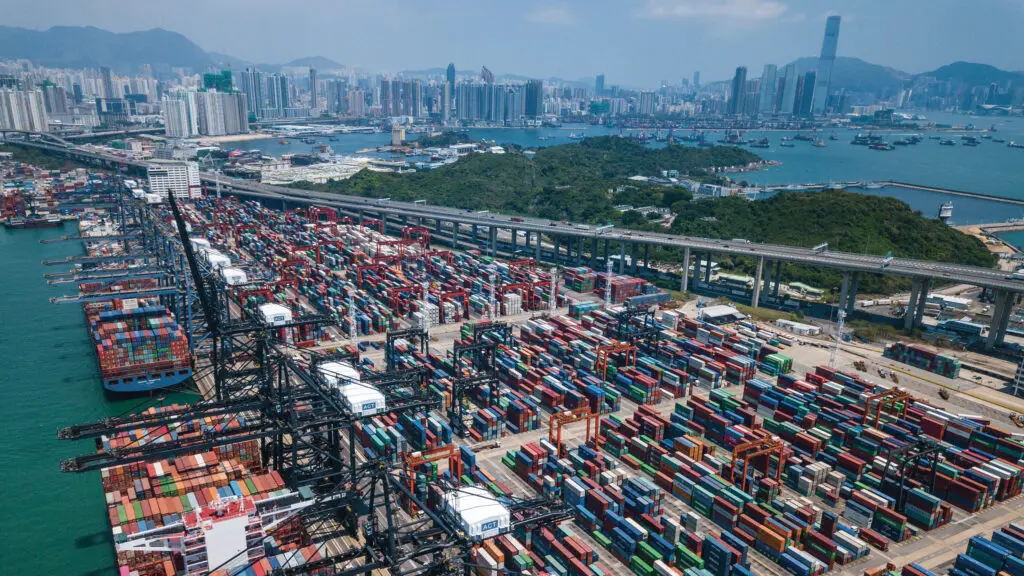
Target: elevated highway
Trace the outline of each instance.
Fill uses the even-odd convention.
[[[636,273],[641,259],[647,267],[650,246],[680,250],[688,272],[680,275],[680,290],[687,291],[691,280],[709,282],[711,275],[710,265],[715,254],[748,257],[757,263],[751,303],[756,306],[774,289],[777,298],[782,262],[835,269],[844,274],[838,306],[852,313],[860,276],[867,273],[904,277],[912,280],[911,296],[904,320],[904,327],[909,330],[921,324],[929,287],[934,282],[968,284],[992,290],[996,293],[994,313],[986,347],[992,349],[1003,340],[1014,303],[1024,290],[1024,282],[1001,270],[939,262],[878,256],[736,240],[724,240],[604,228],[529,217],[513,217],[410,202],[401,202],[302,190],[225,177],[204,171],[200,179],[210,189],[219,186],[224,193],[275,203],[284,209],[313,205],[330,206],[361,219],[376,218],[386,222],[394,218],[401,224],[432,225],[437,234],[449,229],[452,244],[457,247],[467,227],[470,233],[470,244],[475,247],[479,233],[484,233],[491,253],[496,251],[498,229],[510,231],[513,252],[517,251],[517,232],[526,233],[522,251],[527,254],[532,249],[536,258],[594,266],[601,259],[617,258],[612,247],[618,246],[617,262],[620,273],[625,273],[628,250],[630,272]],[[28,141],[27,145],[111,166],[124,165],[145,169],[144,162],[38,141]],[[553,251],[542,250],[541,237],[546,237]]]

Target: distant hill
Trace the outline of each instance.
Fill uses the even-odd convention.
[[[282,65],[282,67],[309,67],[317,69],[337,69],[344,68],[344,65],[338,63],[328,58],[317,56],[306,57],[293,60]]]
[[[959,61],[919,75],[923,77],[933,77],[941,81],[950,81],[953,85],[978,86],[985,86],[994,83],[1002,84],[1008,82],[1012,82],[1019,86],[1024,82],[1024,73],[1018,72],[1005,71],[989,65]]]
[[[225,54],[214,52],[208,52],[207,55],[215,66],[223,69],[242,70],[253,65],[251,62]]]
[[[845,90],[855,92],[893,93],[901,89],[904,81],[910,79],[912,75],[892,68],[870,63],[858,58],[848,57],[837,57],[833,70],[831,81],[831,90]],[[799,74],[817,70],[818,58],[814,57],[804,57],[793,62]]]
[[[93,27],[55,27],[42,31],[21,28],[0,26],[0,58],[27,59],[44,66],[74,68],[108,66],[121,72],[130,72],[143,64],[188,68],[201,73],[211,62],[210,57],[199,47],[183,35],[158,28],[145,31],[125,33],[114,33]]]

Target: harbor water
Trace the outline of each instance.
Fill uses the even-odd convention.
[[[55,574],[85,576],[113,574],[116,570],[109,526],[98,472],[77,474],[60,472],[60,460],[94,450],[92,441],[57,441],[57,428],[142,409],[156,402],[147,398],[111,399],[103,392],[81,306],[50,304],[47,298],[75,291],[73,285],[47,286],[42,274],[68,268],[43,266],[40,262],[84,253],[78,242],[39,244],[39,240],[74,233],[73,223],[62,228],[9,231],[0,228],[0,268],[4,282],[4,296],[0,301],[0,363],[0,430],[5,440],[0,476],[0,510],[4,511],[0,527],[0,574]],[[183,394],[167,400],[188,401]]]
[[[1024,159],[1024,149],[1009,148],[1006,142],[1024,142],[1024,119],[975,117],[940,113],[927,113],[928,119],[939,124],[957,126],[972,124],[978,129],[997,128],[992,137],[1007,141],[1002,143],[984,140],[976,147],[962,146],[960,139],[962,134],[982,135],[976,132],[954,131],[921,131],[924,139],[915,146],[897,146],[893,151],[877,151],[849,144],[859,130],[840,129],[820,131],[817,135],[824,140],[825,148],[819,148],[806,141],[792,141],[793,147],[780,147],[783,137],[796,136],[797,132],[775,131],[749,131],[742,134],[745,139],[767,137],[770,143],[769,149],[749,149],[764,159],[778,161],[779,165],[755,171],[732,174],[733,179],[759,185],[775,185],[841,182],[895,181],[1024,200],[1024,188],[1020,187],[1018,166]],[[856,192],[896,197],[928,217],[935,217],[940,204],[951,200],[954,204],[953,223],[961,225],[1003,221],[1013,218],[1024,218],[1024,206],[898,187],[887,187],[878,189],[851,188]],[[605,126],[568,125],[562,128],[481,128],[467,130],[473,139],[533,148],[571,143],[573,136],[629,135],[631,130]],[[390,145],[390,133],[337,135],[333,141],[320,137],[313,138],[319,143],[329,144],[339,154],[348,155]],[[290,153],[309,153],[315,146],[292,138],[282,145],[279,138],[265,138],[224,146],[259,150],[274,156]],[[879,132],[891,143],[912,131]],[[941,146],[929,135],[956,140],[957,146]],[[713,142],[723,139],[725,133],[708,131],[705,136]],[[372,155],[390,158],[391,154],[385,152]],[[661,146],[665,144],[651,140],[649,146]],[[675,137],[687,136],[686,132],[675,131]],[[419,134],[409,134],[409,140],[420,138]],[[838,140],[829,140],[833,133]]]

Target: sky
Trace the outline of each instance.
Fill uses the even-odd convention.
[[[304,56],[325,56],[343,64],[384,72],[441,67],[453,61],[460,70],[475,70],[484,64],[499,76],[506,73],[545,78],[556,77],[572,80],[606,73],[606,84],[648,88],[666,80],[674,84],[700,70],[703,83],[730,78],[736,66],[746,65],[754,77],[767,62],[781,65],[803,56],[818,56],[826,17],[835,13],[843,17],[837,53],[917,74],[957,60],[987,63],[1008,70],[1024,70],[1024,0],[446,0],[431,2],[408,0],[303,0],[295,3],[278,0],[0,0],[1,25],[43,29],[56,25],[90,25],[121,33],[158,27],[181,33],[204,49],[259,63],[282,63]]]

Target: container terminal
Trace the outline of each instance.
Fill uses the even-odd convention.
[[[284,212],[227,197],[152,202],[122,178],[89,174],[88,183],[60,200],[79,217],[86,256],[56,263],[73,267],[48,279],[79,290],[55,302],[85,305],[103,379],[151,371],[170,358],[204,399],[62,428],[59,439],[92,441],[93,448],[60,464],[65,473],[99,472],[121,575],[350,573],[699,574],[944,573],[1012,571],[1019,553],[1024,444],[981,409],[972,415],[921,383],[955,380],[956,360],[914,345],[897,347],[868,366],[855,355],[816,347],[731,311],[692,311],[641,279],[581,267],[545,271],[530,259],[506,260],[434,246],[446,240],[422,228],[364,219],[320,207]]]

